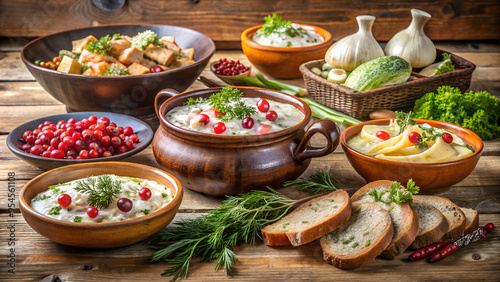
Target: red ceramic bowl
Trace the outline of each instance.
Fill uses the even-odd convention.
[[[444,191],[465,178],[473,171],[483,151],[483,142],[476,134],[469,130],[451,123],[429,120],[415,120],[418,124],[426,123],[434,127],[446,129],[460,137],[475,150],[474,154],[466,158],[450,162],[438,163],[416,163],[396,162],[375,158],[361,153],[348,146],[346,141],[359,133],[364,125],[388,125],[391,119],[383,119],[364,122],[350,127],[343,131],[341,138],[341,144],[348,160],[356,171],[368,182],[385,179],[399,182],[406,184],[409,179],[412,179],[420,189],[420,193],[425,194],[430,194]]]
[[[323,42],[309,46],[301,47],[276,47],[260,45],[251,39],[255,33],[262,25],[256,26],[249,28],[242,33],[241,38],[242,50],[252,64],[260,71],[264,74],[272,77],[286,79],[301,78],[302,74],[299,70],[300,65],[306,62],[313,60],[323,59],[327,50],[332,45],[332,37],[330,33],[322,28],[311,25],[299,24],[305,29],[314,31],[324,38]]]

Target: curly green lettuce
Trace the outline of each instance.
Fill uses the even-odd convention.
[[[441,86],[436,91],[436,93],[432,92],[426,94],[415,102],[414,113],[413,118],[444,121],[459,125],[471,130],[484,140],[490,140],[500,137],[500,100],[489,93],[485,91],[477,92],[471,91],[462,93],[459,88],[448,86]]]

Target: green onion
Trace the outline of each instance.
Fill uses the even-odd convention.
[[[299,98],[303,101],[311,108],[312,115],[317,118],[324,119],[329,119],[335,122],[350,125],[354,125],[362,122],[361,121],[340,112],[336,111],[332,109],[307,98]]]

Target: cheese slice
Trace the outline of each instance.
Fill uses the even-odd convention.
[[[442,138],[438,138],[435,144],[431,147],[425,151],[419,154],[412,155],[406,156],[390,156],[382,154],[379,154],[374,157],[378,158],[393,161],[402,162],[425,163],[430,163],[443,162],[454,157],[457,157],[458,154],[453,147],[442,140]]]

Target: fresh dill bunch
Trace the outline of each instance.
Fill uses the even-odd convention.
[[[232,88],[231,86],[226,86],[221,89],[221,91],[213,94],[208,98],[209,103],[212,108],[216,108],[219,112],[224,113],[222,116],[220,116],[222,122],[227,122],[235,118],[240,120],[246,117],[248,117],[256,113],[256,108],[250,105],[246,105],[242,99],[242,92],[236,88]]]
[[[106,208],[113,202],[113,198],[117,197],[122,189],[122,183],[118,180],[114,180],[108,175],[101,175],[97,177],[89,177],[85,180],[78,181],[75,190],[78,192],[88,194],[87,202],[89,206],[94,207],[98,209],[102,209]]]
[[[324,169],[318,169],[315,173],[311,174],[308,179],[299,179],[285,182],[283,186],[285,187],[293,185],[296,185],[296,187],[299,191],[304,192],[310,195],[314,195],[326,192],[332,192],[340,188],[340,183],[335,179],[331,178],[328,171]]]
[[[418,194],[420,188],[410,179],[409,179],[405,190],[400,183],[395,181],[391,183],[390,190],[382,190],[379,192],[374,188],[368,192],[368,196],[369,195],[373,196],[376,202],[382,202],[388,204],[392,203],[399,204],[403,202],[407,202],[411,205],[413,201],[412,195]],[[387,194],[386,198],[383,196]]]
[[[161,243],[158,251],[153,254],[152,261],[162,260],[174,265],[164,271],[163,276],[174,275],[171,281],[186,277],[193,258],[199,258],[201,262],[216,260],[215,271],[223,267],[227,276],[234,270],[234,264],[238,259],[232,248],[241,244],[254,244],[256,238],[260,236],[259,232],[263,227],[276,221],[285,216],[296,202],[269,188],[271,192],[265,191],[254,191],[236,196],[229,196],[220,207],[209,211],[205,214],[197,218],[188,220],[182,219],[176,222],[176,226],[161,233],[155,235],[150,243]],[[165,248],[163,243],[168,244]]]
[[[416,123],[412,118],[412,113],[411,111],[408,113],[396,111],[396,118],[398,118],[395,122],[400,128],[400,130],[398,134],[402,134],[406,129],[409,125],[415,125]]]

